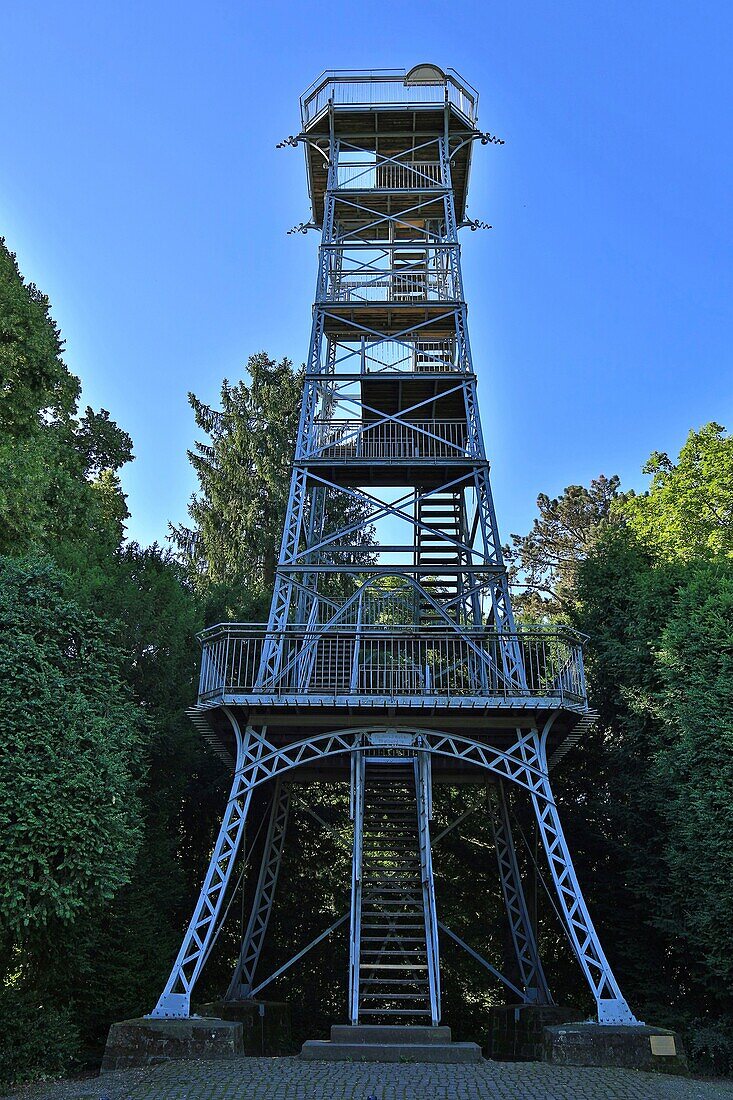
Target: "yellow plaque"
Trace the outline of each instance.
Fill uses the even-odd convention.
[[[652,1035],[650,1039],[651,1053],[656,1056],[676,1056],[676,1047],[674,1035]]]

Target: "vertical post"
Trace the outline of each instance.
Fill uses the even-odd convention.
[[[352,762],[352,781],[351,800],[354,824],[353,835],[351,906],[350,925],[349,998],[349,1016],[351,1024],[358,1024],[359,1015],[361,933],[363,836],[364,814],[364,777],[365,767],[364,752],[354,751],[351,756]]]
[[[428,978],[431,1009],[431,1021],[433,1026],[438,1026],[441,1016],[441,1000],[438,927],[430,836],[429,821],[432,814],[432,783],[430,754],[426,752],[418,752],[415,763],[420,860],[427,956]]]

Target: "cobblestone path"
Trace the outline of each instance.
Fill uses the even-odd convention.
[[[477,1065],[373,1064],[302,1062],[295,1058],[247,1058],[214,1062],[169,1063],[150,1069],[119,1072],[101,1078],[31,1087],[16,1094],[19,1100],[495,1100],[695,1100],[733,1100],[733,1081],[704,1081],[609,1069],[558,1067],[535,1063],[528,1064],[483,1062]]]

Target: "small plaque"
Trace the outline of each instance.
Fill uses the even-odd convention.
[[[399,732],[395,730],[389,730],[385,732],[373,733],[369,735],[369,740],[372,745],[382,747],[405,747],[413,745],[413,734],[406,732]]]
[[[654,1035],[650,1037],[651,1055],[664,1057],[669,1056],[675,1056],[677,1052],[676,1049],[675,1037],[672,1035]]]

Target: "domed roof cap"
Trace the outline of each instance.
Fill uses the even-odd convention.
[[[445,72],[437,66],[429,63],[421,63],[409,70],[404,79],[404,85],[439,84],[445,84],[447,81],[447,76]]]

